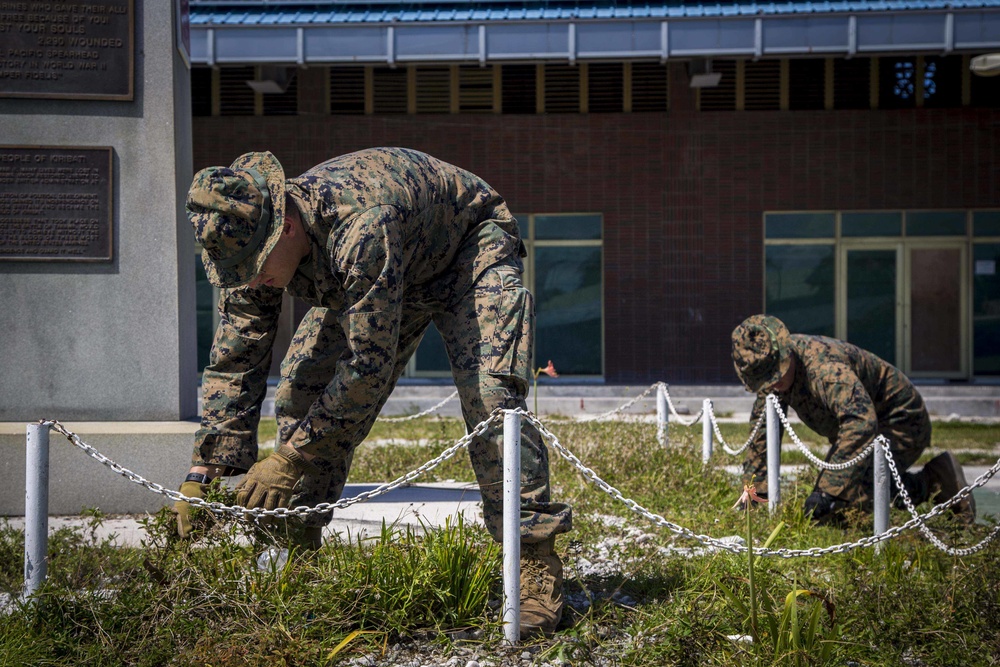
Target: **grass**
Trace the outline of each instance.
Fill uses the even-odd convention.
[[[483,653],[504,656],[495,602],[499,599],[500,552],[479,527],[456,523],[425,537],[387,525],[379,539],[328,544],[317,553],[294,552],[283,569],[259,571],[253,564],[257,553],[274,538],[229,522],[213,526],[195,546],[174,540],[168,510],[150,519],[150,540],[139,550],[96,541],[91,531],[60,531],[50,542],[49,582],[36,603],[0,620],[0,664],[53,665],[342,665],[363,654],[384,655],[390,645],[406,641],[432,642],[445,649],[471,628]],[[997,665],[1000,656],[1000,540],[974,556],[957,558],[941,553],[913,530],[883,545],[881,550],[861,549],[815,558],[758,558],[753,562],[755,593],[750,596],[746,555],[716,553],[684,558],[677,550],[699,546],[645,520],[595,487],[560,456],[552,454],[553,498],[574,504],[574,530],[557,541],[566,563],[566,592],[571,604],[558,635],[535,646],[535,663],[651,665]],[[622,494],[677,524],[717,537],[747,535],[747,515],[729,510],[739,494],[741,481],[715,464],[738,462],[739,458],[718,456],[707,468],[700,463],[700,427],[671,426],[670,447],[659,446],[651,423],[549,423],[558,440]],[[360,447],[355,458],[352,481],[391,480],[430,459],[465,433],[458,419],[424,418],[396,424],[378,424],[372,435],[384,444]],[[845,528],[815,527],[800,511],[813,480],[805,476],[783,488],[784,503],[774,517],[759,507],[749,516],[756,545],[761,546],[781,521],[772,548],[803,548],[853,541],[871,533],[871,518],[853,514]],[[997,444],[997,427],[968,424],[935,424],[933,447],[988,451]],[[16,596],[22,577],[23,534],[0,525],[0,591]],[[946,542],[965,545],[982,539],[991,526],[964,527],[942,516],[932,526]],[[474,480],[467,456],[460,454],[429,473],[424,480]],[[725,424],[723,434],[737,444],[749,433],[746,425]],[[749,609],[758,609],[759,625],[754,633]],[[893,526],[908,518],[893,511]],[[753,644],[737,637],[758,634]]]

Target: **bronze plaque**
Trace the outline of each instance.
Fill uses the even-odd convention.
[[[0,97],[133,100],[134,36],[134,0],[63,0],[59,2],[41,2],[29,0],[0,0]]]
[[[109,261],[112,257],[112,148],[103,147],[0,146],[0,260],[43,261]]]

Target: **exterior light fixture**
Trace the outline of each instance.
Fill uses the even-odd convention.
[[[970,66],[970,70],[975,74],[981,76],[995,76],[1000,75],[1000,53],[993,53],[977,56],[971,59]]]
[[[255,79],[246,82],[248,86],[258,93],[269,94],[280,94],[286,91],[295,73],[293,69],[276,66],[260,66],[258,75]]]
[[[718,86],[722,76],[722,72],[712,72],[712,63],[710,59],[695,59],[688,63],[689,86],[692,88],[701,88],[714,87]]]

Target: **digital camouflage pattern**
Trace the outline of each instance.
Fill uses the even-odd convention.
[[[734,364],[738,377],[749,391],[757,393],[776,384],[787,371],[789,364],[789,333],[783,322],[773,316],[763,315],[754,315],[743,321],[732,333],[732,351]]]
[[[284,217],[285,195],[285,180],[283,168],[270,152],[243,154],[228,167],[209,167],[201,170],[194,176],[186,204],[187,215],[195,230],[196,239],[203,249],[202,260],[210,283],[218,287],[236,287],[249,282],[260,269],[265,259],[279,239]]]
[[[779,402],[785,412],[791,406],[805,425],[829,440],[831,447],[826,457],[828,463],[841,463],[858,455],[876,435],[880,434],[889,439],[893,456],[901,473],[913,464],[931,442],[931,423],[921,396],[905,375],[893,366],[871,353],[846,342],[820,336],[792,334],[788,345],[795,360],[794,382],[789,390],[778,394]],[[873,457],[868,457],[864,462],[841,471],[822,470],[815,487],[845,502],[865,504],[870,501],[873,487]],[[762,428],[748,449],[743,473],[752,479],[759,489],[766,489],[766,433]],[[908,489],[918,499],[927,495],[927,489],[919,486],[922,478],[909,474],[904,476]],[[765,394],[759,394],[753,407],[750,423],[755,423],[765,409]]]
[[[286,444],[319,457],[313,461],[322,472],[301,478],[291,506],[337,500],[342,492],[355,448],[363,441],[431,321],[443,336],[468,427],[475,426],[497,408],[524,408],[530,373],[532,298],[521,282],[523,248],[516,223],[501,196],[477,176],[417,151],[379,147],[335,158],[286,183],[314,247],[285,290],[312,306],[299,325],[283,363],[275,398],[279,445]],[[220,323],[203,380],[203,419],[196,440],[193,465],[224,465],[243,472],[257,461],[256,434],[281,304],[282,290],[263,287],[223,290],[220,299]],[[535,429],[526,427],[522,435],[522,538],[527,545],[571,529],[571,511],[567,505],[551,502],[547,450]],[[482,492],[486,525],[494,539],[501,540],[502,461],[500,429],[494,437],[474,439],[468,450]],[[330,518],[312,516],[306,521],[317,526]]]

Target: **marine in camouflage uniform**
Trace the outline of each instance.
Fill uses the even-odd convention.
[[[344,487],[355,448],[364,440],[429,325],[434,322],[444,341],[469,430],[499,408],[525,408],[531,365],[533,300],[521,282],[523,247],[516,222],[501,196],[476,175],[417,151],[398,148],[374,148],[334,158],[286,181],[280,163],[269,153],[252,153],[239,157],[230,168],[214,167],[197,173],[187,202],[210,280],[223,288],[219,304],[220,323],[203,377],[203,416],[194,447],[193,464],[240,474],[257,462],[256,434],[284,291],[312,306],[299,325],[283,362],[275,397],[279,449],[287,446],[310,457],[289,504],[295,506],[337,501]],[[522,434],[521,542],[549,559],[554,536],[571,528],[571,508],[551,501],[547,450],[535,428],[526,425]],[[267,224],[268,203],[279,228],[286,206],[294,206],[311,246],[285,288],[249,284],[280,231],[271,229],[263,240],[246,240]],[[481,490],[486,527],[495,540],[502,540],[502,429],[492,437],[477,437],[469,444],[469,455]],[[307,518],[313,527],[329,522],[329,514]]]
[[[966,484],[960,467],[949,452],[929,462],[920,473],[905,472],[931,443],[931,422],[920,393],[902,372],[870,352],[846,342],[822,336],[790,334],[778,318],[757,314],[745,321],[733,331],[733,356],[737,372],[745,386],[758,394],[751,413],[751,423],[756,423],[766,409],[766,395],[773,390],[785,414],[791,406],[802,422],[831,443],[825,461],[836,465],[854,458],[879,434],[889,439],[892,454],[910,498],[917,504],[940,494],[945,501]],[[874,456],[868,456],[863,462],[843,470],[821,470],[807,505],[817,519],[851,505],[869,509],[872,503]],[[767,491],[766,431],[762,428],[748,449],[743,472],[760,490]],[[974,514],[974,506],[963,505],[956,510]]]

